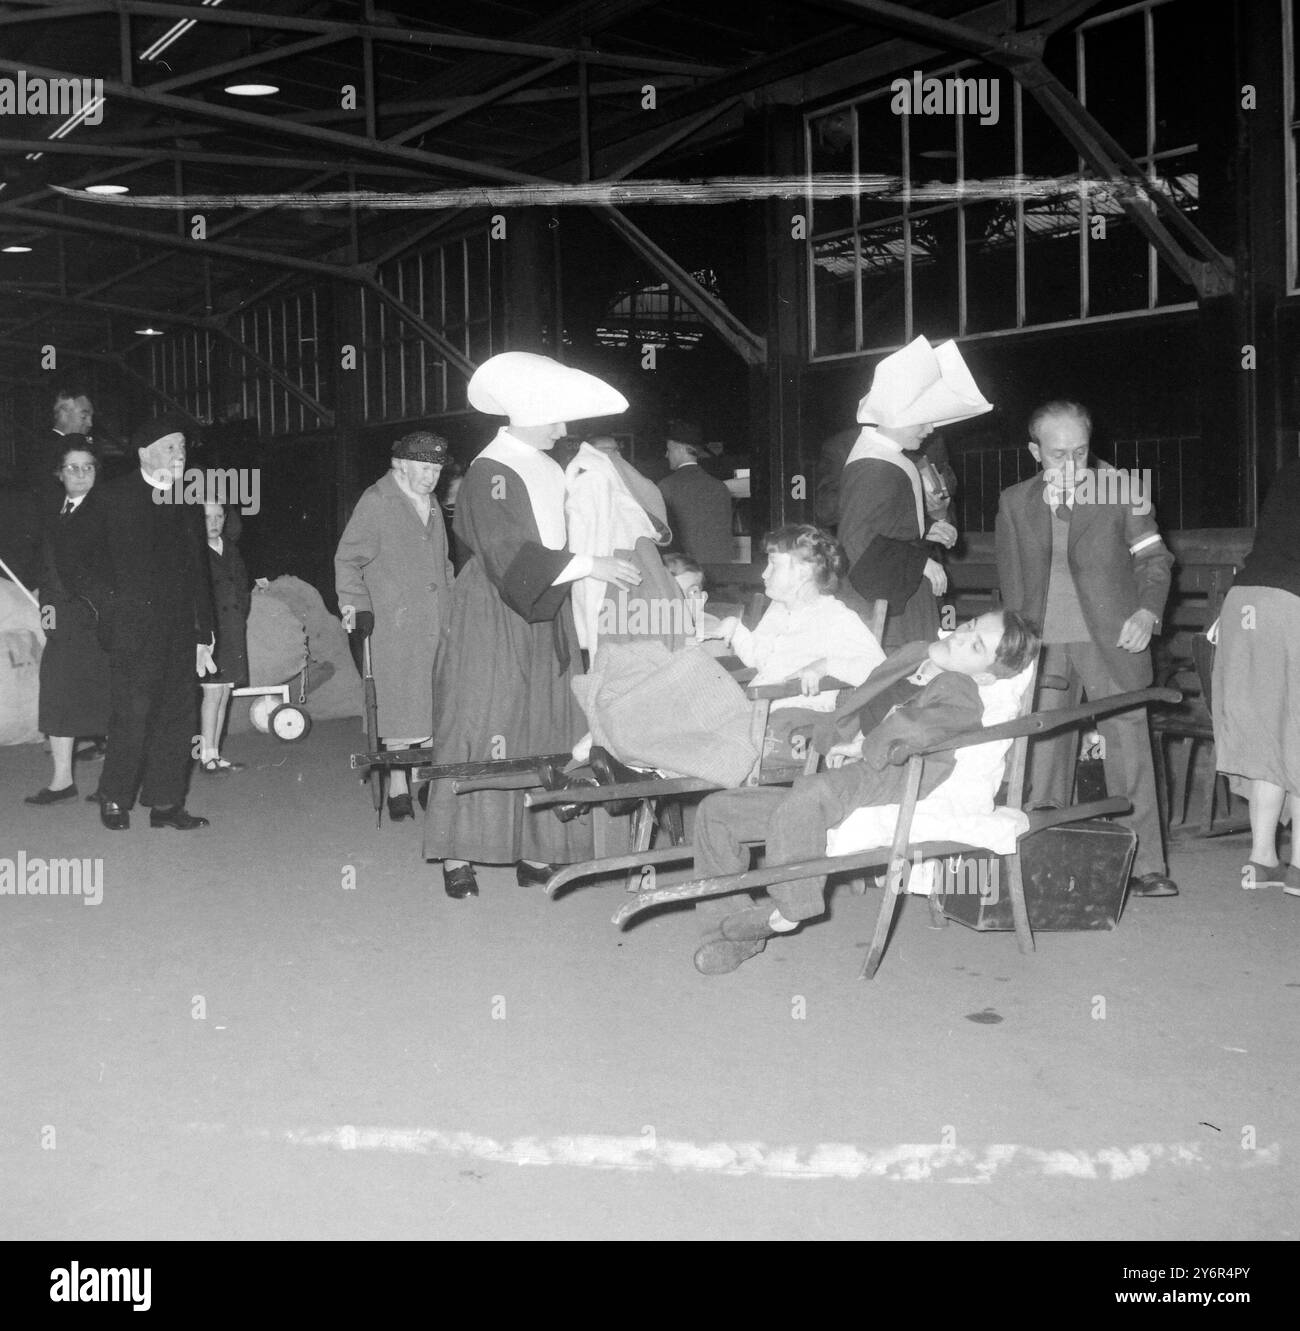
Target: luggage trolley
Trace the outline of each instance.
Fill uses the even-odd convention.
[[[232,697],[252,697],[256,700],[251,704],[249,715],[251,724],[261,733],[270,733],[283,742],[289,743],[301,740],[311,731],[311,719],[305,708],[307,660],[305,658],[299,677],[298,702],[291,702],[291,687],[289,682],[276,685],[252,686],[237,688],[232,691]]]

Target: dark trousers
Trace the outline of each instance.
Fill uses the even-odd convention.
[[[1096,725],[1104,742],[1104,765],[1108,795],[1128,797],[1133,811],[1119,820],[1137,833],[1138,839],[1133,875],[1166,872],[1164,847],[1157,804],[1154,767],[1146,709],[1136,709],[1100,720]],[[1063,675],[1069,682],[1066,690],[1041,689],[1037,702],[1039,711],[1077,705],[1082,694],[1094,702],[1126,691],[1116,683],[1100,650],[1090,642],[1047,645],[1040,668],[1040,675]],[[1030,802],[1067,805],[1072,797],[1079,742],[1077,730],[1066,730],[1054,736],[1030,741]]]
[[[197,683],[194,639],[172,633],[153,644],[149,655],[118,650],[111,657],[111,710],[100,790],[102,797],[127,809],[133,807],[138,792],[141,804],[158,808],[183,804],[197,723]]]
[[[893,767],[881,772],[861,762],[797,778],[792,788],[760,787],[721,791],[708,796],[698,807],[694,835],[696,875],[703,877],[744,872],[749,866],[748,841],[766,841],[765,863],[772,865],[826,857],[827,833],[859,806],[897,803],[901,798],[906,768]],[[785,918],[794,921],[816,918],[825,911],[825,876],[772,885],[767,891]],[[700,899],[701,912],[712,918],[736,910],[736,897]]]

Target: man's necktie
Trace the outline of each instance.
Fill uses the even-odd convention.
[[[66,499],[61,510],[60,517],[66,517],[74,511],[75,506],[70,499]]]
[[[1058,518],[1064,522],[1069,522],[1071,514],[1071,506],[1063,501],[1058,504],[1055,511]]]

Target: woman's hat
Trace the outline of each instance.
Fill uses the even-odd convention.
[[[858,403],[857,422],[892,428],[930,424],[937,426],[954,423],[992,410],[993,405],[983,397],[954,342],[950,340],[933,349],[924,336],[920,336],[907,346],[885,358],[876,367],[869,393]]]
[[[449,454],[448,440],[432,432],[418,431],[405,435],[393,445],[392,454],[393,459],[408,459],[440,465],[445,463]]]
[[[621,393],[594,375],[559,363],[548,357],[527,352],[505,352],[492,357],[482,364],[469,381],[468,398],[471,405],[485,414],[507,416],[514,426],[536,426],[620,414],[628,409],[628,402]]]

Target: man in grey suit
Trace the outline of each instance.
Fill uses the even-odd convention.
[[[1145,491],[1130,474],[1090,457],[1091,418],[1078,402],[1053,401],[1037,409],[1029,419],[1030,452],[1044,470],[1002,493],[996,525],[996,548],[1003,604],[1040,622],[1045,651],[1039,674],[1064,676],[1068,688],[1043,691],[1036,705],[1043,710],[1077,704],[1082,693],[1093,701],[1151,685],[1153,674],[1148,646],[1161,621],[1169,590],[1173,557],[1162,540]],[[1108,791],[1129,798],[1133,811],[1124,819],[1139,835],[1129,893],[1144,896],[1176,896],[1177,888],[1167,873],[1155,788],[1154,769],[1146,711],[1139,709],[1100,720]],[[1072,790],[1078,735],[1070,731],[1031,745],[1030,802],[1066,805]]]

